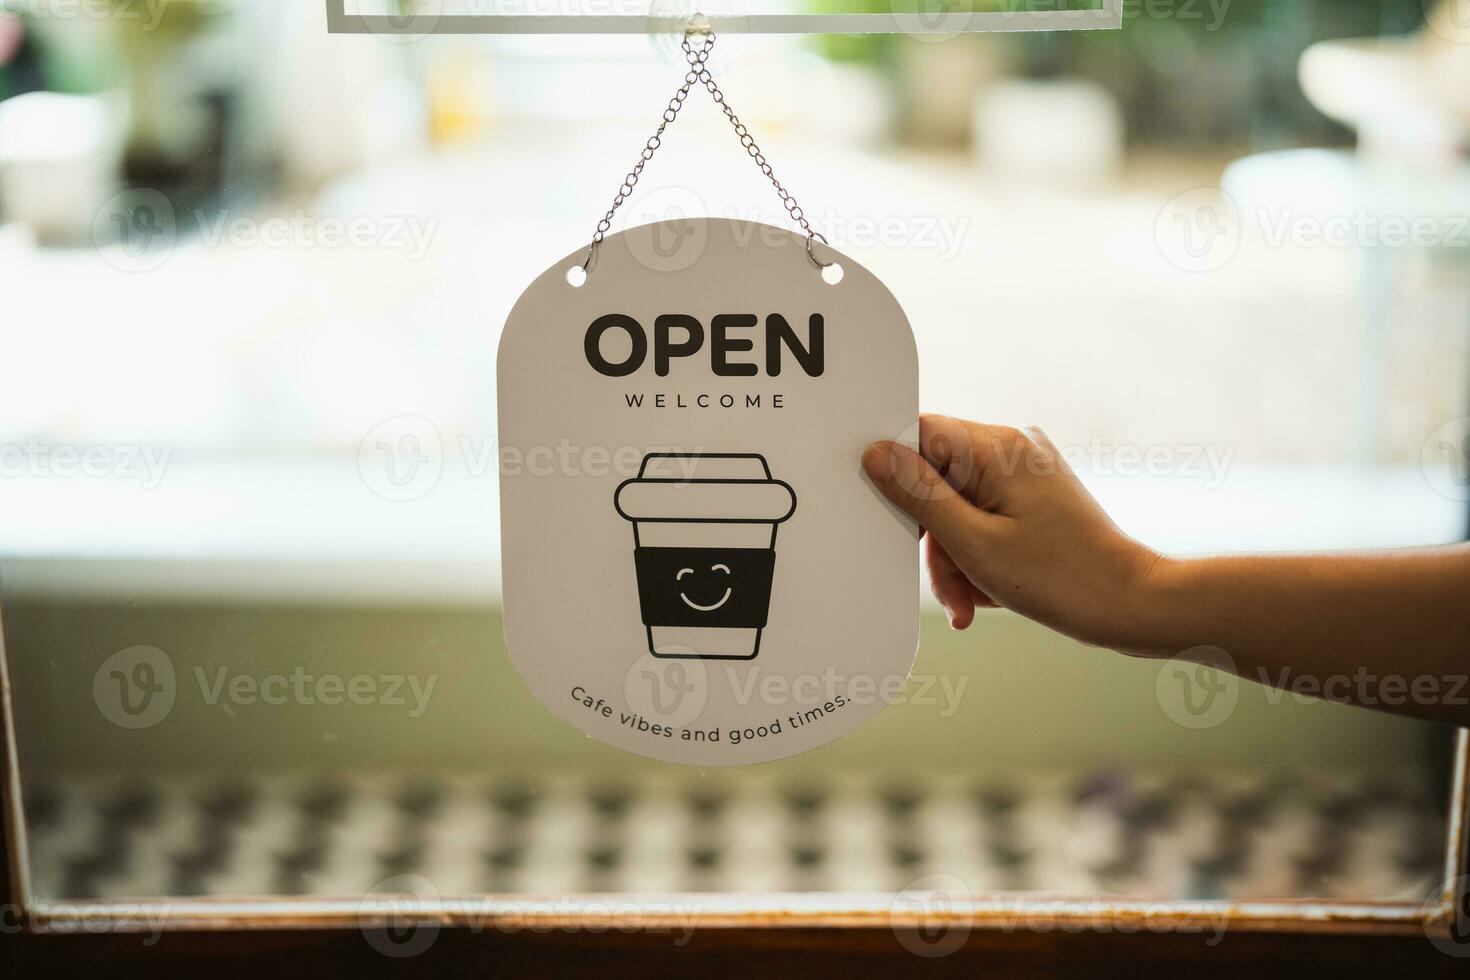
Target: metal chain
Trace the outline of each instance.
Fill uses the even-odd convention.
[[[616,211],[631,195],[645,167],[659,147],[665,130],[677,117],[694,85],[702,84],[730,122],[744,148],[775,189],[788,215],[807,234],[806,249],[809,259],[821,270],[833,264],[818,259],[812,249],[815,240],[828,244],[826,237],[813,229],[801,206],[776,177],[762,150],[727,101],[707,67],[707,60],[715,42],[715,33],[707,29],[701,32],[705,40],[697,49],[691,41],[692,31],[683,38],[681,45],[689,69],[682,83],[664,110],[660,124],[645,145],[636,164],[626,176],[610,207],[597,226],[581,268],[588,273],[598,247],[611,227],[611,221]]]

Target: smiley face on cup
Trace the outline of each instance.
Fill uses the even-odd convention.
[[[758,454],[648,454],[637,477],[620,484],[614,498],[615,510],[633,525],[635,566],[642,621],[646,629],[649,652],[656,657],[748,660],[756,657],[767,620],[774,577],[776,529],[796,512],[796,495],[787,483],[772,478],[766,460]]]
[[[680,595],[681,600],[690,608],[700,612],[712,612],[722,607],[729,599],[733,593],[733,587],[726,586],[724,593],[718,601],[712,604],[704,605],[694,602],[681,590]],[[728,578],[731,574],[730,568],[722,563],[711,566],[710,571],[722,573]],[[694,575],[694,568],[681,568],[675,577],[677,581],[682,581],[685,575]]]

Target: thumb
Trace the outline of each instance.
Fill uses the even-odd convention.
[[[955,541],[978,530],[980,512],[967,501],[923,456],[895,442],[878,442],[868,447],[862,458],[863,469],[886,497],[918,521],[923,528],[942,540]]]

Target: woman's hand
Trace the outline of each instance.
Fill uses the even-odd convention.
[[[888,441],[868,447],[862,465],[883,493],[917,520],[928,535],[927,557],[933,588],[957,630],[971,625],[975,607],[998,604],[1087,643],[1145,656],[1184,656],[1208,646],[1212,662],[1258,683],[1416,717],[1470,726],[1470,544],[1354,554],[1216,556],[1185,559],[1164,558],[1123,534],[1092,498],[1045,435],[1033,428],[1022,430],[926,415],[920,422],[920,454]]]
[[[1150,617],[1149,586],[1162,557],[1122,533],[1076,477],[1052,442],[1038,428],[1017,429],[930,415],[920,419],[919,454],[893,442],[870,446],[862,460],[865,471],[888,498],[915,518],[928,534],[927,559],[933,590],[956,630],[970,626],[976,606],[999,606],[1014,610],[1084,642],[1139,653],[1155,653],[1146,628]]]

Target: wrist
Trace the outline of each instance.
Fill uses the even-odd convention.
[[[1120,651],[1138,656],[1164,658],[1173,656],[1190,645],[1182,639],[1189,633],[1185,615],[1192,604],[1188,597],[1195,561],[1166,555],[1138,545],[1141,553],[1137,559],[1135,574],[1129,578],[1124,606],[1127,634],[1119,647]]]

